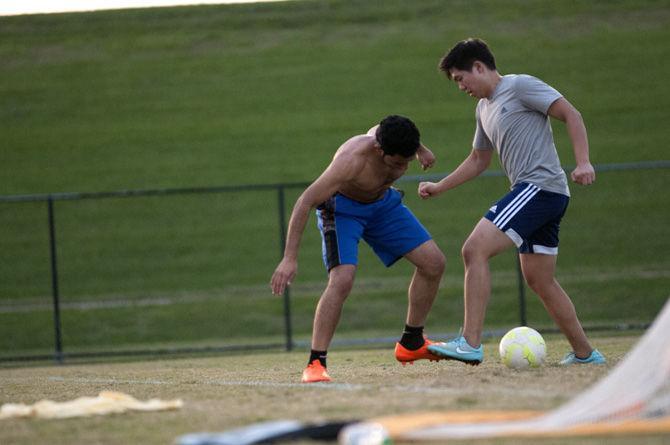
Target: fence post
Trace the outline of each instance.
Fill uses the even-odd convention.
[[[49,195],[47,200],[50,243],[51,272],[52,284],[52,292],[54,311],[55,343],[55,359],[57,363],[62,364],[63,362],[62,340],[59,297],[58,275],[57,268],[57,259],[56,238],[55,227],[54,204],[53,196]]]
[[[280,260],[283,258],[286,241],[285,212],[285,190],[283,185],[278,185],[278,200],[280,236]],[[285,329],[286,341],[286,351],[290,351],[293,349],[292,330],[292,324],[290,306],[290,291],[288,285],[283,293],[284,303]]]
[[[519,298],[520,320],[520,326],[527,326],[527,320],[525,290],[525,282],[522,271],[521,267],[520,258],[520,254],[515,250],[517,269],[518,284]]]

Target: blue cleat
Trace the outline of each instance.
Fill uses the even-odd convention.
[[[479,347],[475,348],[469,345],[463,336],[459,336],[459,337],[448,342],[434,343],[428,346],[428,350],[435,355],[448,359],[456,360],[475,366],[479,365],[483,360],[483,347],[481,344]]]
[[[558,364],[565,366],[575,364],[605,364],[606,360],[604,356],[595,348],[588,357],[583,359],[576,357],[575,353],[571,352],[565,355],[565,357]]]

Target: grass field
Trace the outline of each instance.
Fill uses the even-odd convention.
[[[427,411],[494,409],[548,410],[561,405],[604,376],[634,344],[637,335],[630,334],[623,336],[597,336],[594,341],[610,360],[607,366],[564,368],[555,365],[568,345],[562,338],[548,336],[548,363],[539,369],[518,371],[507,369],[497,361],[497,343],[487,343],[485,363],[475,368],[452,362],[427,363],[419,362],[402,368],[393,358],[391,345],[383,349],[334,349],[329,355],[329,368],[335,384],[303,385],[297,383],[306,359],[303,353],[274,353],[174,359],[130,363],[72,364],[67,366],[0,369],[3,401],[31,403],[44,398],[63,401],[86,395],[93,396],[104,390],[122,391],[142,400],[153,398],[169,399],[182,398],[185,404],[181,410],[171,412],[133,413],[92,418],[60,420],[4,420],[0,429],[0,441],[5,445],[42,443],[61,444],[170,444],[181,434],[202,431],[220,431],[267,420],[294,419],[309,421],[364,419],[376,416]],[[670,437],[664,436],[606,438],[608,444],[664,444]],[[504,440],[456,441],[448,443],[506,444],[565,444],[565,439],[523,440]],[[571,444],[585,445],[604,443],[602,438],[569,439]]]
[[[503,73],[526,72],[539,76],[562,91],[583,113],[589,132],[593,163],[600,164],[668,159],[664,144],[670,137],[665,108],[670,89],[663,79],[670,75],[670,9],[664,1],[422,1],[299,1],[276,4],[190,7],[0,18],[0,131],[2,135],[0,193],[21,194],[310,181],[325,167],[337,146],[351,135],[363,132],[388,113],[403,113],[413,118],[438,157],[436,172],[451,171],[468,152],[472,135],[474,102],[438,74],[435,64],[453,42],[474,34],[490,41]],[[56,229],[66,351],[173,345],[240,343],[247,340],[276,342],[283,332],[281,301],[269,295],[267,284],[279,255],[276,193],[270,192],[237,193],[56,202]],[[573,199],[562,229],[559,275],[587,325],[651,321],[669,295],[670,239],[668,232],[670,173],[668,169],[600,173],[595,187],[572,188]],[[53,346],[46,208],[43,203],[0,204],[0,356],[49,351]],[[455,332],[461,324],[462,270],[459,247],[479,217],[508,187],[502,178],[480,178],[436,202],[420,202],[413,192],[417,183],[405,183],[408,205],[418,214],[448,256],[447,273],[429,325],[433,332]],[[338,336],[395,335],[402,327],[410,268],[401,263],[388,271],[364,248],[357,283]],[[312,220],[305,237],[292,301],[296,338],[308,339],[313,308],[325,279],[319,253],[319,242]],[[515,259],[509,254],[494,261],[494,290],[486,326],[493,328],[517,325]],[[573,162],[563,127],[553,125],[559,152],[565,166]],[[550,324],[539,303],[529,294],[529,322],[535,326]],[[287,197],[289,207],[300,190],[291,189]]]

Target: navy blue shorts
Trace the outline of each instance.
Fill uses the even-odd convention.
[[[371,203],[364,203],[353,200],[338,193],[317,207],[317,223],[322,236],[322,246],[323,260],[327,270],[343,264],[358,265],[358,245],[361,238],[365,241],[388,268],[404,255],[432,238],[430,234],[407,207],[402,202],[402,196],[398,190],[390,188],[382,198]]]
[[[558,251],[560,222],[567,208],[569,201],[569,197],[565,195],[541,190],[538,186],[528,183],[519,183],[511,191],[490,208],[484,217],[492,222],[513,241],[521,253],[532,253],[557,255]]]

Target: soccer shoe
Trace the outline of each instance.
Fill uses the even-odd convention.
[[[307,366],[303,372],[301,382],[304,383],[329,382],[333,379],[328,375],[327,370],[320,362],[318,359],[315,359]]]
[[[576,357],[575,353],[571,352],[565,355],[563,359],[558,364],[565,366],[575,364],[605,364],[606,360],[604,356],[595,348],[588,357],[583,359]]]
[[[459,336],[459,337],[448,342],[440,343],[434,343],[428,346],[428,351],[443,358],[456,360],[475,366],[480,364],[483,360],[483,347],[481,344],[478,348],[474,348],[468,344],[463,336]]]
[[[425,342],[423,346],[416,350],[410,350],[406,348],[399,343],[396,343],[395,350],[395,354],[396,360],[400,362],[404,367],[407,363],[412,364],[415,360],[426,359],[433,361],[438,361],[443,358],[430,353],[428,349],[429,345],[435,344],[435,343],[424,337]]]

